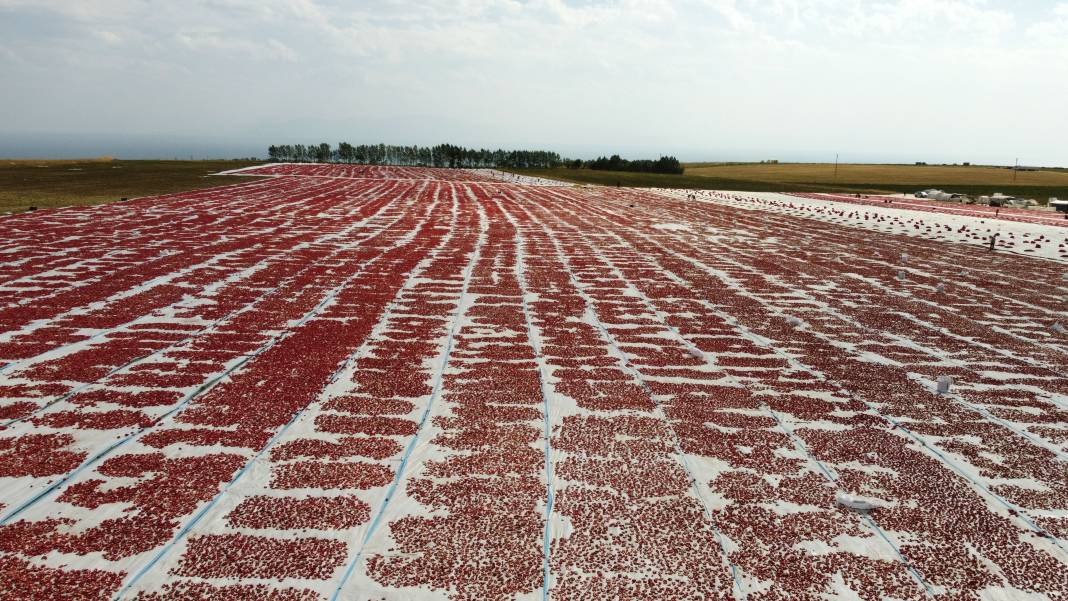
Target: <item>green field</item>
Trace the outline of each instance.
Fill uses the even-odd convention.
[[[248,177],[210,175],[219,171],[237,168],[259,163],[242,161],[140,161],[103,159],[49,161],[39,160],[0,160],[0,213],[27,211],[32,205],[40,209],[66,206],[99,204],[129,198],[178,192],[247,181]]]
[[[836,174],[834,164],[687,163],[684,175],[674,175],[597,171],[586,169],[545,169],[511,170],[518,173],[580,183],[632,187],[662,187],[751,191],[816,191],[858,193],[914,192],[920,189],[932,188],[972,195],[988,195],[996,192],[1036,199],[1044,203],[1050,197],[1068,198],[1068,171],[1059,169],[1015,172],[1016,184],[1013,169],[983,166],[933,166],[840,164]]]

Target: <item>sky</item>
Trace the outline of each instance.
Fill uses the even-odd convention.
[[[1068,1],[994,0],[618,0],[433,0],[425,2],[317,0],[0,0],[0,157],[113,155],[124,158],[163,158],[265,156],[267,144],[330,142],[417,144],[450,143],[475,147],[542,148],[580,159],[617,152],[633,159],[672,154],[683,160],[763,160],[870,162],[961,162],[1068,166]]]

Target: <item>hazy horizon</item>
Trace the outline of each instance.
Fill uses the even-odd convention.
[[[33,159],[86,159],[106,156],[122,160],[207,160],[256,158],[266,160],[267,143],[233,143],[225,140],[176,138],[156,140],[149,136],[121,138],[106,135],[69,138],[47,135],[40,137],[16,135],[0,141],[0,160]],[[709,152],[663,149],[646,151],[640,148],[616,147],[599,149],[595,146],[567,145],[545,145],[537,148],[557,151],[565,158],[592,159],[602,155],[619,154],[625,158],[653,158],[666,154],[673,155],[684,163],[710,162],[753,162],[773,160],[783,163],[833,163],[836,155],[815,151],[784,154],[771,152]],[[898,156],[859,153],[851,155],[838,155],[841,164],[910,164],[921,161],[931,164],[959,164],[966,162],[977,165],[1012,166],[1016,160],[1013,156],[999,162],[972,161],[958,158],[935,158],[917,155]],[[1020,166],[1056,167],[1065,168],[1068,164],[1050,164],[1028,163],[1021,160]],[[304,144],[326,142],[332,145],[344,140],[285,140]],[[423,143],[456,142],[451,139]],[[413,144],[406,141],[391,141],[397,144]],[[497,149],[496,144],[486,148]]]
[[[1059,166],[1068,164],[1068,123],[1062,106],[1068,73],[1068,2],[980,0],[792,0],[618,1],[475,1],[371,4],[333,0],[208,0],[178,5],[127,0],[0,0],[0,72],[6,88],[0,99],[0,157],[228,158],[266,155],[267,144],[327,142],[427,144],[446,142],[473,147],[548,149],[576,159],[617,152],[632,159],[671,154],[684,161],[738,161],[831,162],[913,162]]]

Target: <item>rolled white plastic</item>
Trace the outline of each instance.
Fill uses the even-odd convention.
[[[880,507],[881,503],[877,500],[859,496],[852,495],[843,491],[838,491],[835,496],[836,503],[849,509],[860,512],[868,512]]]

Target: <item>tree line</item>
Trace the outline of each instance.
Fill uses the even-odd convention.
[[[556,152],[541,150],[494,150],[469,148],[448,144],[432,146],[409,146],[378,144],[353,145],[343,141],[335,147],[324,142],[319,144],[271,145],[268,149],[269,160],[276,162],[329,162],[402,166],[418,166],[448,168],[553,168],[565,165],[574,169],[584,168],[599,170],[675,174],[683,174],[683,166],[674,156],[663,156],[656,160],[626,160],[617,155],[587,161],[563,159]]]
[[[587,168],[595,170],[622,171],[670,174],[682,174],[684,169],[680,162],[674,156],[662,156],[656,160],[626,160],[617,155],[613,155],[609,158],[601,157],[591,161],[574,161],[569,165],[573,168]]]
[[[541,150],[494,150],[469,148],[448,144],[440,144],[432,147],[377,144],[367,144],[353,145],[344,141],[333,147],[325,142],[320,144],[271,145],[268,149],[268,160],[279,162],[331,162],[402,166],[417,166],[451,168],[487,168],[498,167],[521,168],[552,168],[562,165],[563,161],[558,153]]]

